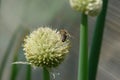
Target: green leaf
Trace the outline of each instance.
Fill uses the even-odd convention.
[[[0,80],[2,79],[2,77],[4,70],[6,64],[11,51],[14,46],[15,42],[15,41],[17,38],[19,31],[20,33],[22,29],[21,28],[20,26],[19,28],[17,28],[12,36],[9,44],[7,48],[5,53],[4,54],[1,64],[0,69]]]
[[[17,75],[18,71],[18,64],[13,64],[12,67],[10,78],[10,80],[16,80]],[[16,55],[19,53],[15,52],[13,62],[14,62],[18,60],[18,56]]]
[[[22,52],[21,49],[22,51],[21,46],[21,45],[25,36],[28,32],[28,30],[26,29],[21,32],[23,33],[21,33],[19,38],[18,39],[15,51],[13,52],[15,52],[14,55],[13,59],[13,63],[17,61],[18,61],[18,56],[19,58],[18,54],[24,54],[20,52]],[[11,73],[10,80],[16,80],[18,73],[20,69],[20,65],[18,64],[13,64],[12,66]]]

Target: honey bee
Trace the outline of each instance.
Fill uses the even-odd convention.
[[[61,38],[62,42],[65,42],[66,41],[69,36],[70,38],[70,35],[67,30],[63,29],[62,29],[58,32],[61,34]]]

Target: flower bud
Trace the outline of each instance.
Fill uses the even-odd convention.
[[[27,36],[25,40],[23,41],[25,41],[24,46],[25,55],[27,60],[32,66],[43,67],[51,68],[52,67],[57,67],[64,59],[67,54],[68,54],[70,46],[70,42],[68,38],[65,42],[62,42],[61,37],[61,36],[57,30],[53,30],[47,27],[41,27],[31,33],[29,36]]]
[[[70,0],[70,4],[72,8],[87,15],[92,16],[97,16],[101,10],[102,6],[102,0]]]

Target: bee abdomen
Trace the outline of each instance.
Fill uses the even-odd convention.
[[[62,37],[62,42],[65,42],[67,38],[67,36],[65,35],[63,36]]]

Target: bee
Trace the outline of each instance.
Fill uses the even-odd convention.
[[[66,41],[69,36],[70,38],[70,35],[67,30],[63,29],[62,29],[58,32],[61,34],[61,38],[62,42],[65,42]]]

